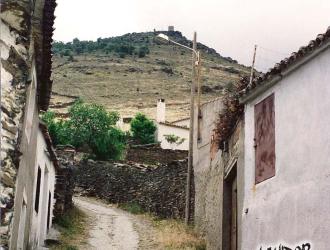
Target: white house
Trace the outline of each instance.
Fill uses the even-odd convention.
[[[330,241],[330,218],[329,214],[330,204],[330,115],[330,27],[327,32],[319,35],[306,46],[300,48],[298,52],[283,60],[268,72],[254,80],[252,84],[248,86],[241,100],[245,107],[244,167],[241,171],[243,181],[239,185],[243,194],[242,209],[237,215],[241,217],[240,233],[239,237],[240,249],[278,249],[279,245],[294,249],[315,249],[324,250],[329,249]]]
[[[266,73],[260,75],[249,85],[245,77],[237,85],[241,94],[226,98],[222,105],[210,103],[206,109],[202,109],[201,128],[201,141],[194,141],[195,224],[196,228],[205,235],[208,249],[275,250],[328,250],[330,243],[330,217],[328,213],[330,206],[330,118],[329,114],[330,102],[330,27],[326,32],[277,64]],[[196,120],[194,133],[196,139],[198,127]]]
[[[166,122],[166,105],[164,99],[159,99],[157,103],[157,111],[156,115],[157,129],[157,139],[161,144],[161,148],[165,149],[182,150],[189,150],[189,123],[190,119],[188,118],[183,119],[173,122]],[[165,138],[171,135],[178,137],[177,143],[171,143]]]

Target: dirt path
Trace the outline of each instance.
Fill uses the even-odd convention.
[[[89,232],[89,236],[86,240],[86,244],[78,248],[80,249],[115,250],[158,249],[158,247],[155,241],[155,233],[150,222],[149,222],[138,216],[132,215],[124,211],[91,198],[83,197],[75,197],[74,202],[78,208],[79,208],[87,214],[89,218],[88,222]]]

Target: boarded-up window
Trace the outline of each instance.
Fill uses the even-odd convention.
[[[255,105],[255,165],[255,182],[259,183],[271,177],[275,176],[275,122],[274,99],[274,93],[259,103]]]

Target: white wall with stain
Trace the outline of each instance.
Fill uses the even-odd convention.
[[[330,50],[329,48],[283,79],[274,86],[246,105],[245,118],[245,145],[243,194],[244,192],[243,209],[239,214],[242,218],[241,230],[242,234],[241,249],[258,250],[270,247],[277,247],[281,244],[295,247],[302,243],[311,244],[311,249],[324,250],[330,249],[330,218],[329,214],[330,208],[330,117],[329,113],[330,107]],[[254,105],[273,93],[275,94],[275,131],[276,173],[274,177],[255,185],[254,115]]]
[[[185,128],[186,127],[181,127],[170,124],[161,123],[157,123],[157,139],[161,144],[161,148],[163,149],[184,150],[188,150],[189,148],[189,129]],[[185,140],[180,144],[178,146],[177,144],[173,143],[172,144],[167,141],[165,137],[167,135],[173,135],[178,136],[181,140],[181,138]]]

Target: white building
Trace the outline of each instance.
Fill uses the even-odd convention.
[[[156,115],[157,129],[157,139],[161,144],[161,148],[165,149],[182,150],[189,150],[189,123],[190,119],[188,118],[183,119],[173,122],[166,122],[166,105],[164,99],[159,99],[157,103],[157,111]],[[170,143],[166,138],[168,136],[174,136],[178,137],[177,142]]]
[[[259,76],[242,92],[239,105],[237,96],[228,98],[222,104],[210,103],[207,109],[202,109],[201,128],[202,139],[194,142],[195,223],[196,228],[205,235],[208,249],[275,250],[328,250],[330,243],[330,218],[329,214],[330,204],[330,115],[330,27],[326,32],[282,61],[266,73]],[[245,78],[236,86],[246,86],[249,81]],[[196,121],[194,133],[196,138],[198,127]]]
[[[245,105],[244,169],[239,172],[243,182],[238,184],[243,195],[242,209],[238,214],[241,218],[241,224],[239,230],[239,249],[274,249],[280,245],[293,249],[315,249],[324,250],[329,249],[330,241],[330,218],[329,214],[330,204],[330,115],[330,27],[326,33],[319,35],[305,47],[300,48],[298,52],[283,60],[267,73],[256,79],[247,89],[241,100]]]

